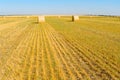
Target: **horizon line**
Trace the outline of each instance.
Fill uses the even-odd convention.
[[[116,15],[104,14],[0,14],[0,16],[75,16],[73,15],[80,16],[120,16],[120,15]]]

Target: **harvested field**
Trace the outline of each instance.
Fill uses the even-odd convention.
[[[36,17],[28,17],[30,18],[22,17],[15,18],[9,17],[4,19],[0,16],[0,80],[119,80],[120,78],[120,18],[118,17],[97,17],[93,16],[93,17],[84,16],[80,17],[80,20],[76,22],[72,22],[72,17],[65,17],[61,16],[60,18],[56,17],[46,17],[46,22],[42,23],[38,23],[38,18]]]

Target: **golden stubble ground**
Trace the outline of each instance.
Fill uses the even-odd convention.
[[[120,30],[120,18],[104,17],[92,17],[84,16],[80,17],[80,21],[72,22],[72,17],[63,17],[61,16],[60,18],[56,17],[46,17],[46,22],[42,23],[38,23],[37,21],[37,17],[28,17],[30,18],[22,17],[12,17],[4,18],[0,17],[0,80],[81,80],[119,80],[120,78],[120,68],[119,70],[120,64]]]

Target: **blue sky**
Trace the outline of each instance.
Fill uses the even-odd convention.
[[[120,15],[120,0],[0,0],[0,13],[1,15],[8,14],[95,14],[99,15],[97,14],[104,15]]]

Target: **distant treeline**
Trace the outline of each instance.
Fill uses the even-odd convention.
[[[97,16],[108,17],[120,17],[120,16],[114,15],[86,15],[89,16]]]
[[[100,16],[104,16],[107,17],[105,16],[110,17],[120,17],[120,16],[108,15],[97,15]]]

